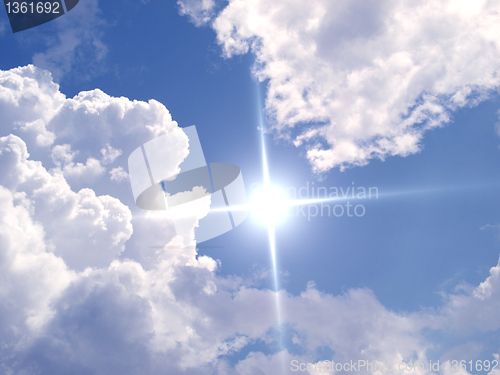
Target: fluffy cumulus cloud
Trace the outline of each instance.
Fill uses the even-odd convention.
[[[36,69],[33,66],[13,69],[9,71],[0,71],[0,111],[2,115],[0,120],[2,135],[8,134],[12,128],[18,129],[27,136],[34,139],[38,145],[49,146],[54,142],[55,135],[46,128],[47,122],[54,116],[57,109],[62,105],[66,98],[59,90],[58,85],[53,82],[51,74],[47,71]]]
[[[49,72],[30,65],[25,67],[0,72],[0,110],[2,114],[0,121],[0,136],[15,134],[22,138],[35,152],[50,156],[43,160],[47,166],[62,173],[74,187],[88,187],[98,182],[100,178],[123,180],[126,159],[132,150],[154,137],[171,132],[179,150],[173,149],[174,164],[182,161],[187,152],[187,140],[166,108],[160,103],[154,100],[148,102],[132,101],[126,98],[111,97],[98,89],[80,93],[72,98],[67,98],[60,91]]]
[[[497,320],[500,266],[492,268],[490,277],[468,293],[447,296],[440,310],[409,313],[389,311],[369,289],[349,290],[338,296],[322,293],[310,282],[298,296],[283,291],[276,293],[240,276],[221,277],[218,273],[220,263],[207,256],[198,256],[192,234],[197,221],[207,207],[204,202],[195,210],[186,233],[176,233],[170,221],[160,212],[142,212],[134,206],[127,180],[126,157],[139,145],[159,135],[168,134],[172,141],[170,167],[173,172],[188,153],[187,140],[164,106],[154,100],[147,103],[112,97],[99,90],[85,92],[67,99],[52,81],[50,74],[32,66],[0,72],[0,107],[2,111],[0,145],[0,371],[6,374],[139,374],[289,374],[290,362],[317,364],[326,359],[344,362],[359,359],[397,364],[412,361],[428,361],[428,354],[436,349],[428,332],[444,331],[458,343],[455,352],[473,347],[470,335],[495,332],[498,328]],[[282,310],[281,324],[288,348],[281,351],[277,334],[276,299]],[[330,374],[334,372],[319,366],[310,368],[309,374]],[[100,173],[91,173],[93,163],[99,166]],[[471,319],[480,312],[483,320]],[[25,126],[38,121],[36,128]],[[332,354],[320,354],[327,348]],[[464,328],[458,334],[454,327]]]
[[[0,157],[4,172],[0,178],[0,184],[14,192],[18,197],[22,198],[25,205],[30,208],[33,219],[39,222],[44,222],[43,228],[47,237],[46,241],[48,250],[61,257],[67,265],[74,269],[82,269],[89,266],[103,266],[108,264],[123,250],[125,241],[132,235],[131,216],[130,210],[116,199],[109,196],[97,197],[92,189],[83,189],[76,193],[71,190],[61,173],[57,172],[50,173],[38,162],[28,159],[29,155],[24,141],[13,135],[0,138]]]
[[[450,330],[454,327],[460,327],[461,330],[466,330],[470,332],[477,330],[484,332],[500,330],[500,323],[497,318],[500,307],[500,263],[495,267],[491,268],[489,277],[477,287],[473,289],[471,294],[450,296],[448,304],[445,309],[446,315],[450,316]],[[480,319],[477,318],[477,311],[480,311]]]
[[[216,32],[218,41],[226,57],[251,52],[257,57],[253,72],[260,80],[267,82],[266,106],[275,134],[288,138],[298,147],[304,147],[314,170],[320,173],[336,167],[342,168],[366,164],[371,159],[394,155],[405,156],[419,151],[425,131],[449,123],[454,109],[477,104],[498,88],[500,81],[500,10],[498,2],[483,0],[394,1],[308,0],[253,1],[229,0],[211,24]],[[195,9],[202,9],[200,2]]]
[[[58,297],[75,277],[75,273],[68,269],[63,260],[49,251],[43,226],[34,220],[31,214],[32,210],[31,203],[24,194],[15,192],[0,186],[0,237],[1,243],[0,268],[1,272],[0,281],[1,298],[0,313],[2,323],[0,327],[1,346],[4,350],[0,355],[0,359],[8,356],[13,344],[30,333],[35,334],[50,319],[52,312],[50,304],[53,299]]]

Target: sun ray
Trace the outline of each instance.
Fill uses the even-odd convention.
[[[458,186],[444,187],[426,188],[411,190],[396,191],[384,193],[377,193],[377,198],[392,198],[400,196],[409,195],[437,194],[460,189],[475,189],[489,187],[497,187],[497,185],[483,185],[479,186],[464,186],[456,187]],[[328,202],[338,202],[358,200],[366,200],[366,198],[360,198],[349,196],[345,197],[331,197],[308,199],[286,199],[284,204],[288,207],[293,207]],[[236,205],[211,209],[214,211],[246,211],[251,212],[254,208],[255,202],[241,205]]]
[[[279,291],[278,264],[276,248],[275,227],[273,221],[267,221],[267,227],[270,253],[273,272],[274,289],[276,298],[277,329],[279,340],[279,351],[281,352],[285,350],[283,338],[280,296]],[[258,102],[259,126],[261,141],[262,163],[264,189],[270,189],[271,185],[265,141],[265,132],[262,111],[260,107],[261,103],[260,90],[259,86],[257,85]],[[285,363],[282,363],[284,374],[286,368]]]

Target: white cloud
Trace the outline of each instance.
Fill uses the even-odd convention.
[[[112,176],[123,178],[126,173],[124,168],[128,154],[139,145],[158,135],[170,133],[179,149],[173,150],[172,168],[176,169],[187,153],[187,140],[164,106],[153,100],[148,103],[111,97],[98,90],[83,92],[69,100],[60,92],[57,84],[53,83],[50,73],[31,66],[5,71],[0,71],[0,103],[3,135],[13,133],[25,138],[26,142],[14,136],[3,139],[6,148],[3,152],[1,184],[13,190],[27,195],[34,208],[34,218],[45,223],[44,228],[48,237],[48,246],[70,266],[76,269],[82,269],[87,266],[103,267],[123,252],[125,243],[132,234],[131,214],[127,207],[111,196],[98,196],[87,187],[94,187],[102,193],[116,196],[131,203],[130,188],[119,189],[109,184],[106,168],[114,169]],[[46,148],[47,144],[41,145],[36,137],[47,132],[52,134],[51,149]],[[34,149],[45,165],[28,158],[27,145]],[[44,122],[27,133],[25,123]],[[52,164],[56,167],[49,170],[45,167]],[[76,194],[70,188],[81,190]]]
[[[259,352],[252,352],[243,360],[236,365],[236,374],[260,374],[284,374],[291,373],[292,368],[290,364],[292,360],[297,360],[296,357],[291,356],[286,350],[272,355],[265,355]],[[302,372],[307,374],[309,372]],[[296,372],[300,374],[301,372]]]
[[[312,282],[300,295],[292,295],[283,290],[279,293],[284,327],[294,338],[294,347],[301,355],[275,351],[276,292],[255,287],[255,281],[233,276],[225,278],[218,275],[219,262],[207,256],[198,256],[192,236],[197,219],[207,211],[207,201],[194,206],[184,236],[175,233],[172,223],[164,213],[139,211],[133,204],[129,185],[110,183],[108,174],[98,175],[91,188],[84,179],[82,188],[75,189],[67,180],[64,168],[93,159],[117,178],[125,178],[124,160],[132,150],[157,135],[167,133],[175,140],[169,167],[174,171],[186,155],[187,142],[165,107],[156,101],[146,103],[111,97],[99,90],[84,92],[67,100],[44,72],[32,66],[1,73],[0,104],[5,114],[1,129],[23,136],[8,134],[0,138],[0,302],[0,362],[5,373],[33,373],[158,374],[168,372],[172,374],[242,374],[275,373],[293,358],[310,363],[330,358],[317,357],[319,348],[331,348],[337,360],[373,359],[396,363],[413,360],[427,361],[427,351],[433,344],[426,335],[428,330],[453,335],[452,323],[473,332],[499,329],[496,320],[499,266],[492,269],[490,277],[470,294],[451,296],[439,311],[407,313],[389,311],[368,289],[350,290],[339,296],[319,292]],[[36,117],[43,119],[45,129],[55,135],[53,142],[48,148],[16,125]],[[268,352],[256,350],[245,355],[249,344],[262,344]],[[23,86],[32,91],[28,102],[19,91]],[[484,322],[473,322],[472,315],[484,313]],[[40,160],[33,160],[27,151],[33,149]],[[44,107],[31,105],[43,101],[49,104]]]
[[[57,255],[64,259],[65,263],[73,269],[80,270],[88,266],[101,267],[106,266],[124,250],[124,244],[132,234],[131,217],[130,210],[116,199],[108,196],[97,197],[91,189],[83,189],[76,193],[72,191],[62,175],[57,171],[50,173],[38,162],[30,160],[25,143],[18,137],[12,135],[7,137],[0,138],[0,155],[4,173],[0,178],[0,184],[23,196],[28,201],[34,219],[43,223],[48,248]]]
[[[2,113],[0,120],[1,136],[7,135],[14,129],[20,129],[19,135],[25,137],[34,136],[36,144],[49,147],[54,141],[54,134],[47,129],[47,124],[67,98],[59,90],[59,86],[53,82],[51,73],[31,66],[17,68],[7,71],[0,71],[0,113]]]
[[[128,173],[121,167],[117,167],[110,170],[110,176],[111,180],[118,182],[124,181],[128,179],[129,177]]]
[[[105,174],[106,169],[123,168],[127,165],[127,157],[133,149],[154,137],[170,132],[179,146],[178,153],[173,153],[174,163],[182,161],[187,151],[187,139],[183,132],[179,130],[167,109],[160,103],[154,100],[148,102],[132,101],[123,97],[118,98],[110,96],[98,89],[80,93],[73,98],[67,98],[59,90],[59,86],[53,82],[51,73],[30,65],[25,67],[0,72],[0,110],[2,114],[0,121],[1,135],[15,134],[23,138],[29,147],[38,150],[42,147],[52,146],[52,158],[42,160],[48,164],[51,159],[67,178],[73,189],[95,186]]]
[[[500,330],[500,323],[498,320],[498,312],[500,308],[500,262],[496,266],[491,268],[489,277],[470,293],[449,296],[449,300],[447,304],[444,308],[443,314],[449,317],[448,324],[448,329],[453,330],[458,330],[461,334],[477,331],[484,332]]]
[[[102,163],[105,164],[110,164],[114,162],[122,153],[121,149],[116,149],[111,146],[107,143],[104,149],[103,147],[100,151],[102,155]]]
[[[36,121],[30,122],[21,123],[19,127],[23,132],[30,133],[34,133],[36,137],[35,139],[37,145],[46,147],[52,145],[55,139],[55,135],[51,132],[46,129],[44,121],[38,118]]]
[[[27,344],[37,336],[44,324],[51,320],[54,313],[51,304],[64,290],[75,277],[75,273],[68,269],[63,261],[48,250],[43,226],[33,220],[31,203],[24,193],[11,191],[0,185],[0,314],[1,318],[0,331],[0,358],[4,358],[13,352],[15,346],[21,339]]]
[[[33,63],[37,66],[50,71],[58,81],[64,76],[68,76],[71,71],[75,72],[71,77],[77,80],[84,80],[96,73],[101,73],[103,69],[103,61],[107,53],[107,47],[101,39],[102,35],[101,29],[104,24],[103,20],[100,16],[100,11],[97,0],[80,1],[77,6],[50,26],[57,30],[56,35],[44,39],[45,51],[34,54]]]
[[[103,174],[105,170],[103,166],[101,165],[99,161],[93,158],[88,158],[85,164],[81,163],[75,163],[77,164],[72,163],[64,166],[63,173],[66,177],[70,178],[75,177],[79,178],[86,177],[93,177],[98,176]]]
[[[174,373],[184,371],[191,374],[206,373],[229,366],[218,357],[236,353],[248,344],[260,340],[272,342],[271,330],[276,323],[274,292],[247,286],[242,279],[225,280],[216,276],[217,262],[208,257],[198,257],[194,247],[186,247],[185,239],[169,234],[171,240],[167,247],[154,252],[152,261],[144,266],[133,260],[111,261],[130,235],[130,213],[117,199],[106,196],[96,197],[92,190],[84,189],[77,193],[70,190],[62,175],[53,171],[49,173],[40,162],[30,160],[25,143],[13,135],[1,139],[1,164],[6,172],[0,181],[6,194],[19,196],[16,210],[26,216],[18,221],[24,225],[36,221],[34,242],[42,246],[42,254],[64,270],[66,265],[79,271],[89,264],[96,268],[75,274],[71,271],[58,272],[59,277],[67,272],[66,282],[55,281],[58,288],[54,295],[46,294],[45,309],[38,309],[25,333],[29,339],[23,349],[8,348],[22,359],[11,364],[13,371],[27,370],[35,365],[43,372],[56,373],[65,368],[97,372],[146,373],[159,373],[167,367]],[[416,332],[411,326],[404,327],[405,319],[387,311],[369,292],[361,291],[338,297],[320,294],[311,285],[303,295],[294,297],[281,292],[283,306],[294,311],[283,318],[300,335],[303,349],[311,355],[319,345],[333,345],[345,356],[371,343],[375,349],[384,350],[392,343],[398,342],[398,352],[414,354],[419,340],[409,337]],[[284,353],[271,356],[269,362],[259,353],[250,355],[233,370],[260,367],[264,373],[282,363],[276,359],[282,356],[291,357]],[[146,246],[162,237],[161,220],[154,220],[135,230],[147,229],[134,244]],[[71,161],[73,157],[70,146],[57,147],[62,160]],[[9,283],[20,283],[8,273],[13,266],[0,258],[0,264],[8,269],[3,274]],[[10,230],[12,219],[7,219],[1,227],[15,239],[21,237]],[[34,294],[47,287],[38,281],[27,289]],[[32,246],[24,246],[30,256],[40,251]],[[331,322],[331,308],[338,313],[337,319]],[[26,307],[26,303],[20,303],[12,314]],[[324,323],[333,333],[325,336]],[[53,273],[50,268],[43,274],[47,277]],[[360,338],[348,341],[350,334]],[[311,317],[311,306],[316,315]],[[12,249],[22,246],[14,243]],[[2,255],[7,250],[2,245]]]
[[[51,153],[51,157],[54,163],[67,179],[71,179],[75,178],[80,179],[93,180],[104,173],[105,169],[98,160],[92,158],[88,158],[85,164],[81,163],[74,163],[73,160],[78,153],[77,151],[72,151],[71,145],[67,144],[59,145],[54,146]],[[110,155],[104,155],[103,159],[105,160]],[[101,149],[101,154],[104,149]]]
[[[312,348],[327,346],[334,349],[338,357],[348,359],[361,359],[365,358],[393,363],[404,358],[410,358],[424,353],[427,344],[419,332],[420,328],[411,318],[388,311],[369,290],[351,290],[344,296],[333,296],[321,293],[311,284],[307,290],[299,296],[284,301],[284,309],[287,313],[287,319],[302,336],[306,337],[307,344]],[[335,335],[325,335],[325,331],[330,332],[335,332]]]
[[[211,20],[214,15],[215,1],[213,0],[178,0],[177,3],[179,7],[179,13],[182,15],[187,15],[194,24],[198,26],[204,25],[211,21]]]
[[[281,136],[290,137],[296,146],[304,147],[315,172],[321,173],[335,167],[343,168],[367,163],[371,159],[394,155],[405,156],[419,151],[425,130],[448,123],[453,110],[482,101],[499,86],[500,68],[500,15],[498,3],[490,1],[450,1],[446,0],[418,2],[376,1],[283,0],[270,2],[263,0],[230,0],[214,21],[213,26],[225,57],[252,51],[256,55],[255,76],[268,83],[266,105],[274,131]]]
[[[99,158],[103,155],[101,150],[110,148],[119,150],[128,157],[128,152],[133,151],[133,147],[154,137],[171,132],[178,136],[183,133],[176,130],[178,124],[173,121],[169,112],[162,104],[154,100],[148,102],[132,101],[123,97],[111,97],[100,90],[96,89],[91,91],[81,92],[73,98],[67,99],[52,119],[50,127],[58,135],[58,139],[70,142],[74,148],[76,144],[82,144],[92,139],[96,139],[96,145],[85,144],[86,148],[91,150]],[[112,146],[118,144],[120,148]]]
[[[71,150],[71,145],[67,144],[63,144],[65,145],[58,145],[53,148],[51,153],[51,157],[54,163],[59,166],[69,164],[73,162],[74,157],[77,153]]]

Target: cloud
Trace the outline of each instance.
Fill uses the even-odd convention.
[[[67,98],[62,94],[49,73],[30,65],[26,67],[0,72],[0,101],[4,147],[2,163],[4,172],[0,178],[0,183],[14,191],[26,194],[36,209],[34,213],[36,221],[46,217],[45,230],[56,253],[64,258],[67,264],[76,269],[92,266],[101,267],[109,263],[124,251],[124,245],[132,233],[130,210],[117,199],[131,203],[130,188],[116,189],[116,184],[110,185],[110,177],[123,178],[127,155],[139,145],[161,134],[170,133],[172,138],[172,171],[176,169],[187,153],[187,140],[164,106],[153,100],[148,103],[111,97],[98,90],[83,92],[73,98]],[[53,139],[51,144],[40,144],[38,135],[50,133]],[[44,122],[37,128],[31,128],[27,133],[25,125],[34,121]],[[29,160],[28,147],[34,151],[41,161]],[[119,197],[104,196],[98,197],[90,187],[94,187],[103,193]],[[75,194],[72,189],[83,189]]]
[[[73,160],[75,156],[78,152],[73,152],[69,144],[55,146],[52,150],[51,156],[53,161],[59,168],[66,178],[81,178],[92,179],[104,173],[105,169],[101,164],[101,162],[93,158],[88,158],[85,164],[79,163],[74,163]],[[107,160],[108,155],[104,155],[103,160]]]
[[[408,316],[397,314],[386,309],[376,298],[370,290],[351,290],[343,296],[333,296],[319,292],[313,285],[309,285],[305,292],[299,296],[284,301],[284,309],[287,313],[287,320],[292,323],[295,329],[307,344],[310,349],[325,346],[332,348],[339,358],[356,360],[365,359],[384,361],[388,363],[395,363],[400,361],[404,358],[411,358],[424,354],[427,344],[420,332],[420,327]],[[325,331],[330,332],[335,332],[335,335],[325,335]]]
[[[434,344],[427,332],[457,337],[453,345],[465,347],[470,335],[499,329],[496,320],[499,266],[492,268],[490,277],[468,294],[448,296],[439,310],[395,313],[383,305],[369,289],[351,289],[338,296],[321,292],[310,282],[302,293],[294,295],[282,290],[278,293],[258,286],[253,277],[246,279],[235,275],[223,277],[219,274],[220,262],[198,254],[192,236],[197,221],[207,210],[207,201],[192,206],[185,233],[176,233],[169,218],[161,212],[144,212],[134,206],[129,185],[115,182],[126,177],[126,156],[141,144],[161,134],[169,134],[172,140],[172,157],[167,163],[174,172],[187,154],[187,140],[163,105],[153,100],[147,103],[112,97],[99,90],[83,92],[72,98],[65,98],[46,71],[30,66],[0,73],[0,106],[4,113],[0,143],[0,293],[0,362],[3,373],[34,374],[38,373],[151,374],[258,374],[277,373],[293,359],[313,363],[327,359],[320,351],[328,347],[334,360],[345,361],[361,359],[392,362],[425,361]],[[69,171],[86,165],[93,159],[108,172],[74,182]],[[276,298],[282,306],[282,329],[290,340],[285,351],[278,349]],[[51,144],[38,143],[37,136],[46,132],[54,135]],[[25,131],[24,124],[39,117],[44,125]],[[484,321],[478,322],[471,318],[483,313]],[[258,268],[256,278],[264,273]],[[455,333],[463,328],[462,337]]]
[[[30,332],[35,334],[52,316],[51,302],[58,297],[74,278],[75,274],[67,268],[63,260],[54,255],[48,248],[43,226],[33,220],[31,203],[23,193],[15,193],[0,185],[0,234],[1,252],[0,257],[1,281],[0,294],[2,302],[0,306],[0,314],[2,323],[0,327],[2,348],[12,344],[12,341]],[[0,357],[5,356],[5,351]]]
[[[32,122],[25,122],[21,125],[19,125],[19,129],[24,132],[30,134],[34,134],[36,137],[36,143],[41,146],[49,146],[53,143],[55,139],[55,135],[51,132],[46,129],[44,121],[40,119],[38,119]]]
[[[0,162],[3,167],[4,174],[0,178],[0,184],[26,199],[32,212],[32,217],[39,222],[43,223],[48,249],[63,259],[67,265],[73,269],[81,270],[87,267],[102,267],[107,265],[123,251],[125,242],[130,238],[132,231],[130,210],[116,199],[108,196],[97,197],[91,189],[83,189],[76,193],[72,191],[62,175],[57,172],[51,174],[40,163],[28,159],[29,155],[25,143],[18,137],[11,135],[0,139]]]
[[[118,182],[128,180],[129,176],[127,172],[121,167],[115,167],[117,168],[113,168],[110,172],[111,180]]]
[[[59,86],[53,82],[52,76],[50,72],[44,70],[38,69],[33,66],[26,66],[28,67],[17,68],[6,71],[0,71],[0,111],[2,114],[0,121],[2,131],[1,135],[6,135],[14,129],[20,129],[19,134],[25,137],[35,136],[36,145],[49,146],[54,142],[55,135],[46,128],[48,122],[64,102],[66,98],[59,90]]]
[[[373,1],[284,0],[275,2],[230,0],[225,8],[218,13],[212,25],[217,34],[217,41],[226,57],[252,52],[257,57],[253,72],[258,79],[267,83],[266,107],[273,129],[278,136],[289,138],[298,147],[304,147],[314,172],[321,173],[336,167],[343,168],[368,164],[370,159],[397,155],[402,157],[419,151],[426,130],[448,124],[455,109],[475,105],[489,96],[499,86],[500,24],[498,3],[490,1],[427,1],[415,3],[389,0]]]
[[[496,266],[491,268],[489,277],[477,287],[473,289],[471,293],[455,295],[451,295],[447,304],[444,308],[444,314],[449,317],[449,329],[461,331],[458,334],[465,334],[476,331],[484,332],[500,330],[500,323],[496,317],[500,308],[500,261]]]
[[[102,163],[104,164],[108,164],[113,163],[116,159],[118,157],[123,153],[120,149],[116,149],[111,146],[108,144],[106,144],[106,147],[101,149],[100,151],[103,157],[102,158]]]
[[[57,29],[56,36],[45,38],[44,43],[47,49],[43,52],[34,53],[33,62],[38,67],[51,71],[54,77],[59,81],[72,71],[79,72],[73,75],[73,79],[84,80],[95,74],[103,71],[102,63],[107,53],[107,47],[102,40],[102,34],[101,30],[105,23],[100,15],[101,11],[98,6],[98,0],[82,1],[71,11],[50,26]]]
[[[179,13],[182,15],[187,15],[193,23],[197,26],[201,26],[206,24],[210,22],[213,17],[216,4],[214,0],[178,0],[177,3],[179,7]]]
[[[127,155],[139,145],[162,134],[171,133],[175,144],[179,145],[178,151],[173,153],[174,165],[183,160],[187,152],[187,139],[183,132],[179,130],[165,106],[153,99],[148,102],[132,101],[123,97],[118,98],[110,96],[98,89],[80,93],[72,98],[67,98],[60,91],[49,72],[30,65],[25,67],[0,72],[0,110],[2,114],[0,121],[2,131],[0,135],[17,134],[34,150],[42,152],[43,148],[51,147],[50,157],[42,160],[49,165],[53,163],[67,178],[73,188],[92,187],[100,181],[97,177],[104,176],[106,170],[126,166]]]

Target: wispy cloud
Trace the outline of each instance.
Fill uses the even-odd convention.
[[[87,80],[94,74],[102,73],[105,69],[103,62],[107,53],[107,47],[102,40],[102,30],[105,25],[105,20],[100,16],[101,11],[98,6],[98,0],[82,1],[70,12],[50,24],[57,31],[54,36],[43,37],[46,48],[43,52],[36,53],[33,57],[33,63],[37,66],[50,71],[58,82],[64,77],[68,78],[69,73],[72,72],[72,78],[76,80]]]
[[[181,15],[185,15],[189,17],[192,22],[197,26],[207,25],[212,19],[214,17],[215,13],[216,4],[214,0],[178,0],[177,3],[179,7],[179,11]]]

